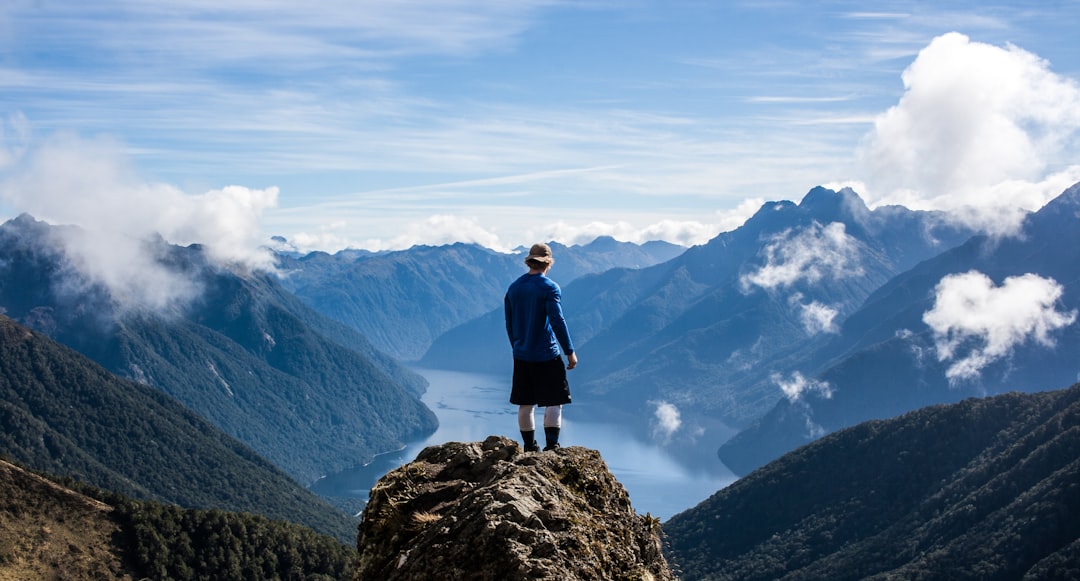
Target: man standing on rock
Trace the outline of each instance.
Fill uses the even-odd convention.
[[[572,403],[566,371],[575,368],[578,362],[561,307],[561,290],[558,284],[546,276],[554,262],[550,248],[546,243],[533,244],[525,261],[530,270],[510,285],[504,299],[504,310],[507,333],[513,350],[514,366],[510,403],[519,406],[518,421],[526,452],[539,451],[535,437],[534,406],[545,407],[544,424],[546,443],[544,450],[558,449],[562,415],[562,405]],[[567,357],[565,365],[560,353]]]

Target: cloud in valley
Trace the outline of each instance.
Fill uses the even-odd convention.
[[[958,32],[936,37],[902,74],[905,91],[899,103],[875,118],[874,128],[860,147],[859,158],[865,177],[866,190],[874,204],[899,203],[914,209],[942,209],[955,211],[964,222],[996,235],[1015,234],[1024,213],[1018,209],[1036,210],[1080,178],[1080,167],[1073,158],[1080,134],[1080,85],[1051,71],[1049,63],[1016,46],[999,47],[973,41]]]
[[[815,335],[821,333],[836,333],[838,329],[835,320],[839,312],[836,308],[831,307],[818,301],[812,301],[804,304],[802,293],[794,293],[789,299],[789,304],[797,310],[801,322],[808,335]]]
[[[816,394],[826,399],[830,399],[833,393],[831,385],[827,382],[807,378],[800,372],[796,371],[786,378],[781,373],[775,373],[771,374],[770,378],[782,391],[784,395],[789,401],[794,402],[801,400],[805,394],[812,393]]]
[[[817,223],[798,231],[788,230],[771,237],[766,242],[761,252],[764,256],[765,264],[758,269],[739,278],[744,291],[756,286],[769,290],[792,285],[802,280],[813,284],[825,277],[835,278],[861,275],[863,271],[859,263],[858,242],[847,234],[844,223],[834,222],[824,227]]]
[[[803,416],[805,428],[805,437],[809,439],[819,438],[826,434],[826,429],[814,421],[814,410],[803,397],[808,394],[814,394],[825,399],[830,399],[833,394],[832,386],[827,382],[820,381],[806,378],[801,372],[796,371],[786,378],[781,373],[772,373],[770,378],[782,391],[790,406],[791,413]]]
[[[946,276],[937,285],[934,307],[923,315],[923,320],[933,331],[938,361],[952,361],[946,373],[950,380],[976,379],[985,366],[1010,354],[1014,348],[1032,341],[1047,348],[1055,346],[1052,332],[1075,323],[1078,311],[1063,312],[1056,309],[1064,288],[1055,280],[1031,274],[1006,278],[1000,286],[996,286],[990,278],[977,270],[964,273]]]
[[[277,189],[256,190],[235,185],[191,196],[170,185],[144,183],[129,165],[121,143],[108,139],[85,139],[71,135],[58,135],[17,159],[0,187],[5,203],[48,223],[81,226],[82,233],[67,237],[66,249],[72,265],[89,278],[108,286],[116,299],[130,306],[161,308],[190,299],[197,291],[187,280],[158,263],[147,241],[159,236],[177,245],[202,244],[211,260],[220,264],[248,269],[272,269],[272,257],[260,247],[259,222],[263,212],[276,205]]]
[[[653,401],[652,403],[655,407],[654,412],[654,416],[651,423],[653,437],[657,440],[666,443],[682,425],[680,413],[676,406],[666,401]]]

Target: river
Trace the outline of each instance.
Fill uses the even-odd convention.
[[[629,492],[634,509],[641,514],[649,513],[664,520],[697,504],[718,490],[734,481],[736,477],[719,462],[694,462],[692,467],[678,461],[663,447],[634,434],[628,426],[596,418],[599,414],[589,413],[588,403],[565,406],[560,442],[565,446],[582,446],[598,450],[611,471]],[[329,496],[367,498],[371,486],[385,473],[413,459],[425,447],[452,441],[481,441],[491,435],[504,435],[521,442],[517,427],[517,408],[508,403],[509,377],[441,370],[417,369],[431,384],[421,400],[437,415],[440,425],[436,432],[424,440],[412,443],[399,451],[381,455],[368,465],[324,478],[312,485],[313,492]],[[542,409],[537,409],[538,441],[543,445],[542,424]]]

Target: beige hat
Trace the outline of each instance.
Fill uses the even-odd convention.
[[[533,261],[551,265],[554,261],[550,247],[546,244],[542,243],[537,243],[532,246],[526,260],[525,258],[526,263]]]

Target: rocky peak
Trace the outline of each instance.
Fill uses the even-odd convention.
[[[662,554],[658,519],[634,513],[627,490],[614,478],[597,451],[576,446],[545,452],[524,453],[515,441],[492,435],[483,442],[463,443],[453,442],[424,449],[415,460],[385,475],[373,488],[360,525],[358,579],[405,580],[453,579],[488,580],[566,579],[670,580],[674,578]]]
[[[807,193],[799,204],[799,208],[805,211],[823,223],[833,222],[837,221],[846,223],[849,229],[854,226],[860,226],[868,221],[871,212],[860,196],[853,189],[845,187],[838,191],[819,186],[812,189]]]

